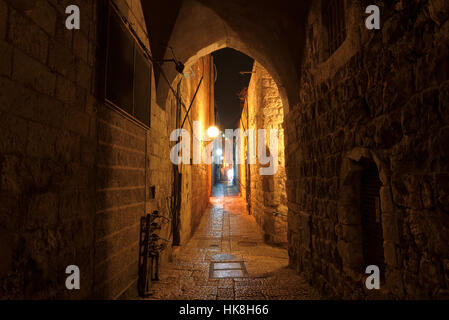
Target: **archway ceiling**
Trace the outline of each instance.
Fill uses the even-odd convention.
[[[225,0],[172,0],[168,1],[144,0],[142,4],[149,33],[154,59],[172,58],[170,47],[174,49],[177,58],[188,66],[200,57],[225,47],[230,47],[249,55],[263,65],[270,73],[278,85],[284,103],[288,106],[295,105],[298,99],[300,68],[304,44],[304,26],[306,14],[309,6],[309,1]],[[164,109],[169,88],[166,82],[155,67],[158,103]],[[174,65],[165,63],[163,69],[171,84],[177,75]]]

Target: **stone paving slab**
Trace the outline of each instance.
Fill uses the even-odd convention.
[[[204,215],[196,232],[192,239],[179,249],[173,257],[173,261],[163,268],[159,281],[153,283],[153,295],[147,299],[190,300],[282,300],[287,299],[291,300],[316,299],[320,298],[316,291],[308,285],[306,281],[296,274],[294,270],[288,268],[288,255],[285,249],[268,245],[263,242],[263,234],[253,217],[248,215],[245,201],[236,196],[212,197],[210,207]],[[236,269],[242,260],[247,272],[244,277]],[[215,275],[223,274],[223,278],[211,278],[211,263],[215,263]],[[218,254],[226,254],[235,258],[222,260],[212,257]]]

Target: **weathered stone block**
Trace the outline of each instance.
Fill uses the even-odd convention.
[[[287,222],[288,220],[288,229],[296,232],[300,229],[300,218],[298,214],[294,214],[290,211],[288,215]]]
[[[86,137],[89,135],[90,123],[90,117],[86,114],[84,112],[80,112],[72,108],[68,108],[65,114],[64,120],[64,127],[82,136]]]
[[[30,57],[18,50],[14,50],[13,65],[13,80],[18,81],[22,83],[27,86],[47,95],[52,96],[54,95],[56,79],[55,75],[44,65],[40,63],[36,60]]]
[[[420,110],[422,106],[418,95],[414,95],[405,106],[402,112],[402,129],[405,134],[412,134],[417,132],[420,127],[420,120],[421,122],[420,116],[421,112]]]
[[[54,155],[57,159],[69,162],[78,162],[80,158],[80,138],[76,135],[67,131],[59,133],[55,140],[54,147]]]
[[[386,213],[392,213],[396,210],[395,209],[392,198],[391,188],[386,186],[382,186],[380,189],[380,193],[381,209],[383,214]]]
[[[96,151],[97,145],[95,141],[92,140],[94,139],[82,137],[81,138],[80,153],[81,157],[80,162],[81,160],[81,164],[90,166],[94,165],[96,158]]]
[[[59,132],[58,131],[36,123],[30,123],[29,128],[27,148],[27,154],[30,156],[40,158],[42,159],[45,158],[53,157],[54,153],[54,149],[56,138]]]
[[[449,175],[443,174],[439,174],[436,176],[435,187],[435,193],[437,200],[438,205],[444,210],[444,211],[449,212]]]
[[[12,53],[13,51],[11,46],[5,42],[4,41],[0,41],[0,61],[3,61],[0,65],[0,75],[3,75],[9,77],[11,76],[12,68]]]
[[[87,38],[83,33],[79,32],[75,32],[73,36],[74,37],[73,42],[74,40],[74,52],[77,57],[81,58],[84,62],[88,62],[88,57],[89,43]]]
[[[19,48],[28,55],[36,59],[42,63],[46,63],[48,51],[49,38],[38,26],[32,23],[19,12],[10,7],[9,22],[9,30],[7,40],[16,47]]]
[[[395,268],[389,268],[387,269],[386,280],[388,288],[392,293],[398,297],[404,297],[405,292],[404,291],[404,285],[402,277],[402,272],[399,270]]]
[[[343,241],[339,240],[341,241],[338,241],[337,246],[338,252],[341,258],[344,265],[350,268],[359,268],[363,263],[363,256],[362,249],[361,245],[357,244],[355,244]]]
[[[385,262],[386,264],[391,266],[392,267],[399,267],[399,265],[397,255],[396,247],[395,243],[388,241],[384,241],[384,245],[383,243],[384,249],[384,254]]]
[[[339,205],[337,209],[338,215],[338,221],[340,224],[349,225],[360,225],[361,223],[361,219],[360,210],[359,206],[355,205]]]
[[[77,85],[87,90],[92,93],[92,70],[87,63],[82,60],[78,58],[76,60],[76,81]]]
[[[361,226],[359,225],[339,225],[335,228],[338,238],[343,241],[355,244],[361,244],[362,242],[362,237]]]
[[[5,2],[4,1],[0,1],[0,40],[4,40],[6,35],[7,25],[8,12],[8,8]]]
[[[0,126],[2,129],[2,135],[0,138],[0,153],[9,153],[24,154],[26,149],[28,124],[25,120],[3,113],[0,113]]]
[[[28,217],[27,222],[25,227],[29,229],[36,229],[40,228],[45,227],[55,228],[58,222],[58,217],[59,201],[58,196],[54,193],[46,193],[42,194],[37,194],[28,199]]]
[[[439,107],[438,109],[442,119],[446,125],[449,124],[449,81],[446,81],[445,83],[441,85],[440,90],[440,95],[438,100],[439,102]]]
[[[56,21],[56,10],[50,5],[48,1],[44,0],[37,0],[35,4],[31,10],[26,11],[26,15],[31,18],[34,22],[42,28],[48,35],[53,36],[55,35]]]
[[[75,106],[76,96],[76,85],[70,81],[63,77],[59,76],[57,76],[56,80],[56,84],[55,97],[70,106]]]
[[[398,220],[396,216],[397,214],[396,212],[394,213],[382,213],[382,223],[383,237],[385,241],[390,241],[396,243],[400,242],[399,241],[399,237]]]
[[[419,196],[419,186],[417,178],[415,176],[403,175],[398,175],[394,174],[391,179],[392,185],[392,193],[394,202],[398,205],[409,208],[418,209],[422,209],[422,204],[421,200]]]
[[[449,18],[449,10],[447,6],[447,3],[443,0],[429,0],[428,5],[431,18],[439,25],[440,25]]]
[[[51,70],[57,72],[62,75],[66,78],[71,81],[75,81],[76,77],[76,59],[73,54],[69,46],[60,43],[55,41],[51,41],[49,48],[49,66]],[[59,29],[63,29],[68,30],[63,28],[56,28]]]

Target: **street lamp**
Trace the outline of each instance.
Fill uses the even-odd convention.
[[[216,126],[212,126],[207,129],[207,135],[211,138],[216,138],[219,134],[219,130]]]

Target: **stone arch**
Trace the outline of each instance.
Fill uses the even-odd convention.
[[[391,193],[389,169],[376,153],[366,148],[355,148],[346,155],[342,163],[338,204],[338,223],[336,227],[336,232],[338,240],[338,251],[342,260],[343,268],[351,269],[356,272],[351,274],[354,281],[361,281],[365,270],[363,252],[362,218],[360,210],[360,191],[361,177],[364,170],[363,162],[370,162],[375,164],[378,170],[381,186],[379,191],[381,204],[384,259],[386,266],[395,266],[396,260],[394,249],[398,242],[397,235],[397,224],[394,213],[394,208]],[[387,274],[385,279],[388,281]]]
[[[176,58],[184,63],[187,67],[199,58],[219,49],[227,47],[237,50],[255,59],[265,67],[276,82],[281,96],[286,114],[291,106],[295,105],[299,100],[299,72],[304,43],[304,17],[307,11],[308,3],[279,3],[263,0],[253,4],[243,4],[238,1],[223,1],[185,0],[180,3],[179,10],[172,27],[164,54],[160,58],[168,59],[172,58],[171,47],[176,54]],[[157,83],[157,102],[163,109],[170,89],[166,81],[160,77]],[[169,83],[173,83],[177,74],[173,65],[165,63],[162,67]],[[146,14],[147,23],[151,32],[151,10],[145,10],[146,4],[142,3]],[[286,19],[285,13],[292,16]]]

